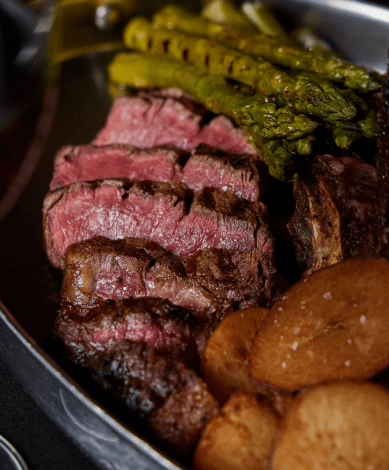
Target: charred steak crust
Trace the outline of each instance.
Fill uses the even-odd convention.
[[[187,457],[192,453],[208,421],[217,415],[219,410],[218,403],[209,391],[204,381],[191,369],[187,367],[185,363],[167,354],[163,355],[141,343],[132,343],[127,341],[120,344],[114,344],[94,361],[89,360],[89,369],[95,382],[104,387],[113,398],[125,405],[126,409],[136,413],[143,419],[157,438],[165,447],[176,455]]]
[[[102,236],[89,240],[71,245],[67,251],[61,297],[62,301],[85,307],[93,306],[100,303],[100,299],[119,299],[130,297],[150,296],[168,298],[172,303],[190,308],[199,320],[213,319],[215,323],[221,319],[226,312],[254,305],[263,305],[271,299],[276,273],[261,256],[258,250],[238,252],[225,249],[206,249],[181,257],[165,250],[158,244],[144,240],[131,238],[112,241]]]
[[[230,193],[210,188],[204,188],[195,194],[191,203],[192,194],[185,184],[178,182],[152,182],[148,181],[136,182],[109,179],[91,182],[80,182],[49,192],[45,199],[43,209],[44,241],[49,260],[56,267],[64,268],[64,256],[69,245],[98,236],[104,236],[111,239],[119,239],[129,237],[143,238],[154,241],[176,254],[185,255],[204,248],[220,248],[235,249],[239,251],[260,250],[269,263],[274,265],[274,239],[267,224],[267,209],[262,203],[251,203]]]
[[[116,402],[120,408],[116,410],[124,421],[133,424],[133,416],[139,417],[156,438],[169,450],[179,457],[189,457],[200,437],[208,421],[218,414],[219,404],[209,391],[206,384],[186,362],[170,353],[164,353],[149,346],[144,342],[117,339],[112,337],[91,352],[90,344],[69,341],[65,334],[56,338],[65,349],[68,357],[93,395],[97,395],[106,402],[110,410]],[[100,393],[105,391],[105,396]]]
[[[197,366],[199,357],[194,336],[192,330],[196,324],[196,320],[189,310],[172,304],[164,299],[148,297],[117,300],[101,300],[89,308],[63,301],[58,312],[54,328],[54,335],[62,340],[77,358],[96,353],[104,349],[111,339],[122,341],[127,340],[144,342],[150,347],[162,353],[168,353],[175,357],[180,358],[192,366]]]
[[[357,256],[375,256],[379,242],[378,228],[379,222],[377,215],[377,186],[378,182],[377,171],[375,167],[359,159],[346,157],[336,157],[327,154],[316,156],[305,173],[303,171],[297,182],[295,194],[296,202],[296,210],[288,225],[296,246],[297,258],[303,268],[311,272],[350,257]]]
[[[81,146],[65,146],[56,154],[53,177],[50,186],[51,190],[79,181],[89,181],[107,178],[124,178],[134,181],[146,180],[165,181],[173,180],[184,182],[191,190],[200,190],[204,185],[224,190],[230,190],[238,196],[253,201],[257,201],[263,198],[266,193],[268,184],[268,175],[265,164],[255,156],[250,154],[232,154],[205,144],[200,144],[190,153],[171,146],[160,146],[147,149],[139,149],[131,145],[118,144],[100,146],[89,145]]]

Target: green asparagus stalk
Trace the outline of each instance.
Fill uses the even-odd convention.
[[[205,66],[211,75],[219,75],[234,79],[255,89],[259,94],[269,96],[281,94],[282,106],[291,105],[300,113],[315,115],[326,121],[351,120],[356,114],[356,109],[353,103],[345,98],[330,82],[323,80],[317,84],[313,83],[310,79],[304,76],[292,76],[267,61],[255,59],[225,46],[213,40],[194,36],[179,31],[153,27],[149,21],[142,17],[136,17],[128,24],[124,32],[124,41],[127,47],[152,53],[161,54],[196,65]]]
[[[258,149],[268,166],[271,174],[278,179],[288,181],[294,177],[294,171],[293,156],[300,152],[307,153],[311,151],[310,142],[314,139],[310,135],[318,124],[310,120],[304,115],[294,115],[292,107],[279,108],[273,103],[268,103],[245,95],[227,84],[223,78],[210,75],[206,70],[178,61],[157,56],[144,55],[133,53],[123,53],[116,56],[108,69],[111,81],[118,83],[123,83],[129,86],[139,88],[159,88],[179,86],[184,91],[191,94],[195,100],[203,104],[212,111],[218,114],[224,114],[230,117],[247,132],[249,138]]]
[[[276,18],[271,11],[267,4],[262,0],[257,0],[255,1],[248,1],[244,2],[241,6],[242,11],[252,23],[256,25],[258,31],[268,36],[276,38],[282,38],[287,41],[288,41],[287,35],[283,27]]]
[[[310,51],[283,41],[263,35],[252,35],[231,27],[208,20],[189,13],[184,9],[178,6],[168,5],[153,16],[155,25],[179,29],[188,33],[203,36],[217,40],[233,48],[254,56],[258,56],[282,66],[297,70],[303,70],[317,73],[328,79],[345,83],[347,87],[365,91],[375,90],[381,87],[380,78],[376,74],[370,73],[363,68],[347,62],[326,51]]]
[[[256,28],[245,15],[237,8],[232,0],[211,0],[202,8],[201,16],[210,20],[220,23],[229,24],[235,28],[243,30],[250,33],[256,33]]]
[[[228,48],[214,41],[185,34],[178,31],[173,31],[163,28],[155,28],[144,18],[135,18],[127,27],[124,34],[124,40],[127,46],[154,53],[164,54],[177,59],[184,59],[191,63],[207,67],[210,74],[218,74],[235,79],[255,89],[260,93],[268,96],[281,93],[284,105],[293,103],[299,112],[316,115],[328,121],[352,119],[356,113],[355,106],[333,87],[330,83],[323,80],[317,86],[305,77],[293,77],[279,69],[269,62],[256,59]]]
[[[258,96],[252,97],[246,95],[226,83],[223,78],[210,75],[206,69],[201,69],[179,61],[152,56],[146,56],[122,54],[117,56],[109,69],[112,81],[128,84],[130,73],[132,81],[145,81],[139,85],[145,87],[166,87],[177,86],[189,93],[198,101],[202,103],[213,112],[227,115],[243,126],[250,126],[255,125],[260,135],[265,138],[284,138],[290,140],[294,140],[311,133],[319,124],[303,115],[296,115],[292,107],[288,106],[280,108],[274,103],[269,103],[264,100],[259,100]],[[140,87],[135,82],[134,86]],[[160,69],[156,69],[157,64]]]

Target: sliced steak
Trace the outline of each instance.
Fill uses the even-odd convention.
[[[377,210],[376,203],[378,178],[377,171],[375,167],[359,159],[344,157],[337,158],[330,155],[316,156],[314,161],[310,163],[309,169],[306,173],[302,172],[297,182],[295,193],[296,203],[296,210],[288,225],[290,231],[296,247],[297,259],[303,270],[309,273],[347,258],[354,256],[374,256],[378,242],[377,225]]]
[[[274,238],[269,231],[266,208],[261,202],[251,203],[230,193],[210,188],[204,188],[195,194],[190,204],[191,193],[183,183],[173,182],[153,182],[147,181],[131,183],[127,180],[100,180],[102,181],[76,183],[50,192],[45,199],[43,209],[45,247],[50,261],[56,267],[64,268],[64,256],[69,245],[98,236],[103,236],[114,240],[128,237],[139,238],[154,241],[176,254],[183,255],[207,248],[221,248],[234,249],[239,251],[258,250],[262,252],[266,261],[274,265]],[[186,211],[186,203],[190,207]]]
[[[90,308],[65,301],[62,301],[56,320],[54,328],[54,333],[56,337],[61,339],[77,356],[93,354],[103,350],[111,339],[122,340],[140,341],[145,343],[156,351],[170,354],[185,361],[193,366],[198,365],[198,353],[194,336],[191,331],[196,325],[196,321],[190,311],[159,298],[144,297],[137,299],[133,298],[122,300],[98,301]]]
[[[172,254],[154,242],[130,238],[112,241],[102,236],[72,245],[67,251],[61,298],[64,302],[85,307],[99,304],[100,299],[120,299],[146,296],[167,298],[174,304],[190,308],[198,320],[207,320],[212,318],[215,323],[221,320],[226,312],[254,305],[263,305],[271,299],[276,277],[276,273],[263,258],[258,250],[240,252],[224,249],[207,249],[182,257]]]
[[[135,416],[140,417],[149,429],[163,446],[177,456],[189,458],[208,421],[218,414],[218,403],[209,391],[204,381],[184,362],[169,354],[162,354],[142,342],[122,341],[112,338],[107,342],[102,350],[92,354],[84,354],[78,349],[74,350],[71,343],[64,341],[70,358],[77,366],[83,381],[90,377],[91,381],[87,386],[92,394],[98,394],[108,408],[119,414],[121,419],[133,426]],[[105,395],[99,394],[101,390],[105,391]]]
[[[258,156],[257,152],[248,142],[244,131],[236,128],[230,120],[224,116],[216,116],[207,124],[202,124],[209,119],[209,112],[202,106],[195,103],[185,95],[176,89],[171,93],[147,93],[143,92],[134,97],[121,97],[116,99],[113,104],[104,127],[98,134],[93,144],[98,145],[103,145],[121,143],[130,144],[139,148],[149,148],[159,145],[171,145],[190,151],[202,142],[232,153],[250,153]]]
[[[155,147],[148,149],[140,149],[131,145],[119,144],[113,144],[104,146],[87,145],[83,146],[66,146],[60,149],[55,158],[53,177],[50,186],[51,190],[79,181],[90,181],[109,178],[125,178],[133,181],[146,179],[155,181],[182,180],[183,167],[190,153],[171,147]]]
[[[66,146],[59,151],[55,159],[53,179],[50,186],[51,190],[79,181],[90,181],[108,178],[124,178],[134,181],[148,180],[159,181],[175,180],[185,182],[190,189],[198,190],[205,186],[231,191],[238,196],[253,201],[257,201],[263,198],[267,188],[268,175],[265,164],[250,154],[232,154],[204,144],[198,145],[191,155],[187,152],[171,147],[161,146],[148,149],[139,149],[130,145],[120,144],[101,146]]]
[[[185,165],[181,181],[194,190],[199,190],[205,186],[220,189],[225,191],[229,190],[239,197],[244,198],[250,201],[256,201],[263,200],[268,188],[268,171],[266,165],[251,154],[239,154],[227,153],[215,147],[201,144],[192,153]]]

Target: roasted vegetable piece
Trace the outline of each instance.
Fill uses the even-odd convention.
[[[257,28],[259,32],[271,37],[280,38],[287,41],[288,39],[286,32],[281,24],[273,14],[267,4],[262,0],[249,1],[243,2],[241,8],[243,12]],[[230,26],[233,26],[232,22]]]
[[[266,162],[272,175],[281,180],[288,181],[293,177],[294,173],[293,155],[302,152],[310,153],[309,139],[303,137],[311,134],[318,124],[303,115],[295,115],[292,106],[278,108],[276,104],[246,95],[227,84],[223,78],[210,75],[206,70],[178,61],[161,57],[127,53],[117,54],[109,68],[110,79],[117,83],[123,83],[131,87],[148,88],[180,87],[184,91],[191,94],[195,100],[203,104],[212,111],[218,114],[224,114],[232,118],[240,127],[244,128]]]
[[[375,90],[380,87],[380,78],[375,73],[371,73],[363,68],[347,62],[326,51],[310,51],[298,46],[292,45],[281,40],[262,35],[247,34],[237,29],[202,18],[188,12],[180,6],[168,5],[155,14],[153,18],[156,25],[172,28],[176,28],[192,34],[198,34],[215,39],[229,45],[231,47],[251,55],[260,57],[293,70],[304,70],[319,73],[325,78],[336,81],[343,82],[345,86],[363,91]]]
[[[319,383],[344,379],[366,379],[372,377],[387,368],[389,363],[389,291],[386,286],[389,275],[389,260],[382,258],[365,258],[351,258],[318,271],[290,287],[273,306],[266,320],[255,337],[249,360],[249,372],[254,380],[287,390],[294,390]]]
[[[253,381],[248,374],[248,360],[254,337],[268,314],[270,309],[262,307],[251,307],[229,313],[220,323],[208,340],[202,356],[201,368],[202,374],[211,392],[220,403],[225,403],[235,392],[254,393],[267,398],[281,415],[285,414],[294,398],[294,394],[277,389],[271,388]]]
[[[253,307],[232,312],[225,317],[208,340],[202,358],[202,375],[207,383],[209,388],[215,397],[223,404],[235,391],[251,392],[260,393],[264,387],[251,380],[247,372],[248,363],[248,359],[253,340],[256,333],[264,321],[269,312],[268,308]]]
[[[342,381],[317,386],[309,389],[296,398],[296,402],[283,422],[275,443],[271,469],[278,470],[313,469],[317,470],[372,469],[389,470],[389,395],[387,390],[371,382],[354,382]]]
[[[236,80],[255,89],[261,95],[270,96],[280,94],[281,101],[280,106],[291,105],[299,112],[306,114],[311,114],[330,122],[341,120],[351,120],[356,114],[357,110],[353,103],[345,98],[331,83],[325,80],[316,78],[317,85],[308,76],[294,76],[280,69],[267,61],[256,59],[225,46],[213,40],[194,36],[177,30],[170,30],[166,28],[154,28],[146,18],[137,17],[128,24],[124,32],[124,41],[127,47],[167,56],[206,68],[211,75],[219,75]]]
[[[220,415],[209,422],[196,448],[193,460],[193,470],[235,470],[241,468],[248,470],[266,470],[270,468],[270,458],[272,446],[279,428],[280,422],[279,417],[268,403],[258,399],[252,394],[236,394],[222,407]]]
[[[233,0],[210,0],[203,8],[201,14],[203,17],[216,22],[227,24],[251,33],[255,33],[256,29],[252,22],[237,8]]]

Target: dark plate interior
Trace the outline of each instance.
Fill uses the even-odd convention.
[[[132,442],[131,434],[124,429],[85,395],[54,363],[47,359],[44,349],[58,307],[61,273],[49,265],[43,248],[41,210],[43,199],[47,191],[51,177],[54,155],[60,146],[67,144],[83,144],[92,140],[98,130],[102,127],[112,101],[105,89],[104,65],[109,61],[109,54],[99,54],[72,60],[64,64],[58,90],[50,90],[50,93],[59,93],[57,109],[46,146],[27,187],[15,205],[0,225],[1,240],[0,249],[0,299],[12,316],[7,313],[0,318],[0,341],[6,339],[12,347],[12,355],[0,347],[0,357],[11,369],[47,413],[53,415],[55,420],[104,468],[128,468],[120,465],[126,461],[133,450],[140,460],[136,468],[178,468],[149,447],[136,439]],[[386,60],[389,43],[389,8],[381,10],[387,14],[379,21],[369,15],[370,4],[357,2],[291,1],[278,1],[272,3],[283,10],[283,18],[294,23],[301,21],[316,26],[321,33],[328,32],[327,36],[349,58],[382,70],[386,69]],[[104,446],[97,450],[96,440],[86,439],[80,423],[64,425],[65,418],[61,418],[64,409],[70,412],[72,406],[83,423],[89,423],[94,428],[102,427],[101,435],[108,433],[111,437],[105,439],[113,458],[102,458]],[[50,405],[40,398],[39,388],[31,384],[35,373],[41,376],[42,384],[46,383],[55,397]],[[35,368],[30,375],[19,365],[32,359]],[[357,11],[341,8],[341,3],[364,6]],[[349,46],[360,40],[364,40],[364,48]],[[365,28],[363,37],[361,31],[362,23]],[[372,62],[367,61],[366,56],[372,57]],[[342,21],[348,22],[345,28]]]

